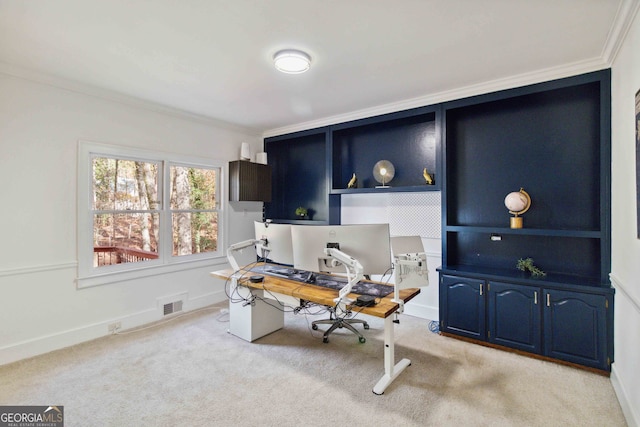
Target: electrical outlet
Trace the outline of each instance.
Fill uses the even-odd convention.
[[[117,331],[121,329],[121,322],[116,322],[108,325],[108,332],[113,334],[117,332]]]

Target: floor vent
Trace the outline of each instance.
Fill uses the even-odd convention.
[[[176,313],[181,312],[183,308],[183,300],[179,300],[174,302],[164,304],[163,309],[164,316],[170,315]]]

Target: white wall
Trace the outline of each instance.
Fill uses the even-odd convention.
[[[391,236],[400,236],[421,235],[424,248],[427,255],[427,262],[429,273],[429,285],[420,289],[421,293],[405,306],[405,313],[414,316],[437,321],[439,317],[438,304],[438,275],[436,270],[441,264],[441,192],[419,192],[417,193],[369,193],[341,196],[341,222],[345,224],[368,223],[389,223]]]
[[[9,362],[107,334],[107,324],[120,320],[124,329],[160,319],[162,314],[156,299],[186,292],[185,310],[195,309],[225,299],[222,283],[209,276],[209,272],[225,266],[209,262],[176,273],[78,290],[75,283],[77,263],[76,233],[77,146],[80,139],[146,149],[219,159],[225,161],[238,159],[240,142],[250,142],[254,153],[262,146],[261,136],[249,131],[182,115],[165,113],[85,94],[0,73],[0,162],[2,243],[0,247],[0,365]],[[243,240],[253,236],[252,220],[261,218],[262,204],[245,202],[228,206],[228,241]]]
[[[611,279],[616,289],[615,302],[615,362],[612,366],[612,381],[630,427],[640,425],[640,372],[638,365],[640,349],[640,241],[637,237],[636,176],[635,108],[634,95],[640,88],[640,19],[637,15],[612,66],[612,268]]]

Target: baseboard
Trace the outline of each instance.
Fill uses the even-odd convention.
[[[622,382],[620,380],[614,363],[612,367],[610,379],[628,426],[631,427],[636,427],[640,426],[640,414],[636,413],[637,408],[635,408],[630,404],[627,393]]]
[[[405,305],[404,312],[405,314],[424,319],[429,320],[439,320],[439,312],[437,307],[433,307],[422,304],[418,304],[413,301]]]
[[[0,348],[0,366],[82,343],[109,335],[108,326],[113,323],[119,322],[122,326],[122,330],[131,329],[155,322],[163,318],[161,307],[155,307],[124,316],[109,319],[99,322],[43,336],[6,346]],[[190,299],[184,303],[184,312],[196,310],[226,300],[226,294],[221,290]]]

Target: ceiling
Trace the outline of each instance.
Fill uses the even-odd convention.
[[[638,0],[196,0],[0,0],[0,70],[64,82],[75,82],[87,90],[93,89],[125,96],[267,133],[306,123],[317,123],[361,111],[382,110],[460,94],[463,87],[478,90],[492,82],[512,82],[517,76],[559,75],[570,70],[591,70],[607,67],[622,22]],[[287,75],[274,70],[272,55],[283,48],[303,49],[313,57],[311,70],[301,75]]]

